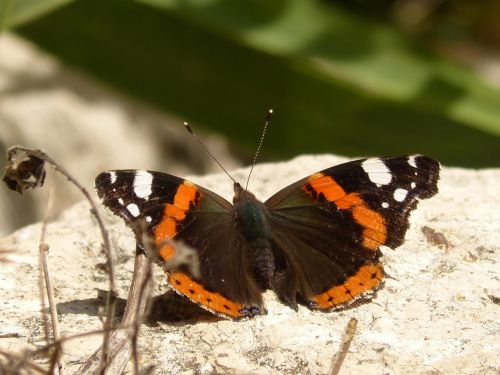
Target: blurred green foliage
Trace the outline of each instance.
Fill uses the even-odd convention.
[[[48,13],[74,0],[0,0],[0,29],[14,27],[23,23],[27,23]]]
[[[493,88],[464,68],[440,58],[398,26],[356,4],[314,0],[239,1],[225,0],[86,0],[73,2],[39,18],[19,16],[14,7],[4,13],[3,22],[67,62],[132,95],[178,115],[182,118],[224,134],[242,149],[254,150],[268,108],[274,108],[276,115],[264,149],[267,158],[281,158],[303,153],[332,153],[352,155],[394,154],[416,152],[429,154],[448,164],[468,166],[500,166],[500,90]],[[65,1],[43,0],[23,0],[28,3],[46,4],[44,10]],[[380,1],[390,7],[391,1]]]

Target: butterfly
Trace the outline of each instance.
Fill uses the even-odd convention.
[[[402,244],[409,225],[409,216],[420,200],[429,198],[437,193],[440,167],[437,161],[422,154],[362,159],[334,166],[308,176],[286,187],[263,202],[235,181],[233,204],[213,192],[179,177],[159,172],[136,170],[119,170],[102,172],[95,180],[95,188],[104,205],[133,228],[139,220],[153,243],[153,258],[164,264],[169,285],[177,292],[210,311],[225,318],[238,319],[266,313],[262,293],[268,289],[273,290],[282,303],[296,310],[301,303],[311,309],[326,310],[342,308],[359,298],[374,293],[384,276],[380,247],[396,248]],[[196,254],[197,270],[182,263],[170,263],[185,246]]]

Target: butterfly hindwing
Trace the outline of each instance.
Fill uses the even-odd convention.
[[[154,244],[152,257],[164,265],[169,283],[178,293],[186,296],[208,310],[227,317],[236,318],[253,315],[263,312],[261,292],[250,277],[246,273],[244,266],[244,257],[247,252],[246,245],[234,228],[231,204],[219,196],[203,188],[177,177],[157,172],[132,170],[102,172],[97,178],[95,184],[97,192],[103,203],[137,232],[137,225],[145,226],[145,231]],[[189,267],[175,261],[182,249],[194,250],[196,267]],[[138,234],[138,243],[143,241]]]
[[[401,245],[409,225],[408,220],[410,212],[415,208],[419,199],[428,198],[436,193],[439,173],[439,163],[432,159],[421,155],[366,159],[346,163],[318,172],[287,187],[266,201],[270,214],[276,265],[274,288],[281,300],[293,307],[297,297],[311,307],[323,309],[342,306],[377,287],[383,276],[383,268],[379,259],[381,255],[379,247],[383,245],[393,248]]]

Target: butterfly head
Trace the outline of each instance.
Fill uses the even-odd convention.
[[[254,195],[242,187],[240,183],[238,182],[234,182],[234,191],[233,204],[236,205],[240,202],[245,201],[251,200],[255,200],[256,199]]]

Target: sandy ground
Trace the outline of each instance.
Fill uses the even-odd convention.
[[[269,314],[239,323],[205,316],[194,320],[191,313],[182,318],[170,311],[187,303],[174,299],[156,308],[155,318],[142,327],[140,341],[141,366],[156,365],[159,374],[327,374],[347,323],[352,316],[359,321],[357,331],[340,374],[498,374],[500,370],[499,272],[500,252],[500,169],[470,170],[443,167],[438,196],[422,202],[412,216],[406,242],[395,251],[385,250],[384,264],[389,277],[372,301],[338,312],[326,313],[314,312],[302,307],[296,312],[279,303],[271,292],[264,295]],[[98,308],[103,304],[102,291],[107,289],[106,275],[100,266],[104,261],[96,224],[90,216],[86,202],[70,208],[48,226],[47,241],[50,246],[50,265],[53,275],[62,332],[66,336],[99,328]],[[14,352],[43,344],[43,330],[39,311],[37,250],[41,226],[36,224],[17,231],[0,242],[1,247],[15,250],[15,263],[0,264],[0,348]],[[291,162],[257,165],[250,188],[261,199],[267,198],[280,188],[306,175],[340,162],[339,156],[300,156]],[[117,217],[105,213],[118,263],[116,271],[120,298],[126,298],[132,274],[135,243],[132,234]],[[101,337],[93,336],[70,341],[64,347],[67,372],[72,373],[100,345]],[[232,197],[232,185],[226,176],[218,174],[202,177],[191,176],[190,180],[212,189],[228,199]],[[161,270],[155,266],[156,296],[169,290]],[[241,169],[234,172],[236,178],[243,179],[249,169]]]

